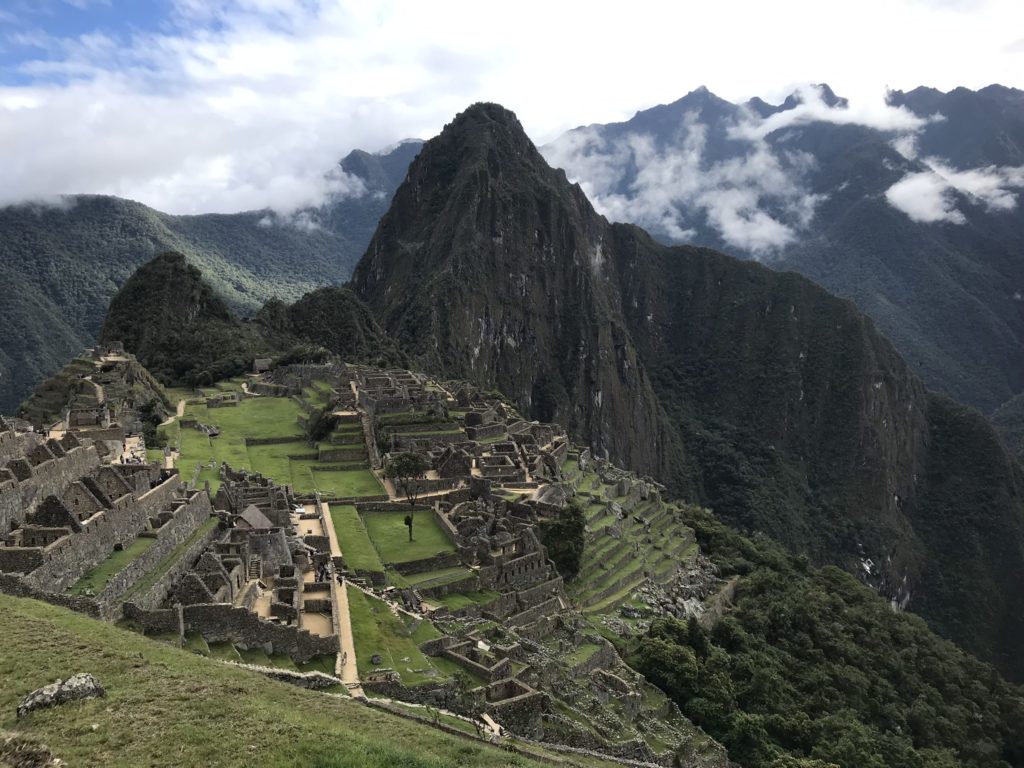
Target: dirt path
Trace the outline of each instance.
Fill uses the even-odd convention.
[[[165,426],[170,424],[177,418],[182,418],[184,415],[186,404],[185,399],[179,399],[176,406],[176,413],[174,416],[170,416],[162,422],[160,426]]]
[[[340,585],[337,580],[332,580],[331,589],[337,635],[339,639],[339,651],[336,662],[336,675],[340,677],[353,696],[363,696],[364,693],[359,680],[346,585],[343,579]],[[319,502],[327,535],[330,543],[332,557],[342,557],[342,551],[331,519],[329,505]]]

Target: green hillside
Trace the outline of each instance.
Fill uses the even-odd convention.
[[[72,765],[223,766],[379,767],[444,768],[451,766],[526,766],[536,764],[521,756],[451,735],[382,712],[371,710],[349,699],[300,689],[169,646],[102,622],[43,603],[0,595],[0,618],[6,631],[0,656],[0,728],[47,745],[52,753]],[[18,721],[14,712],[23,694],[79,671],[94,674],[107,691],[107,697],[38,711]]]

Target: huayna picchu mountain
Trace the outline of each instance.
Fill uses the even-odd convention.
[[[595,212],[583,192],[545,162],[511,112],[494,104],[477,104],[461,114],[419,153],[354,274],[352,286],[413,361],[432,372],[500,389],[535,418],[560,421],[598,452],[667,483],[672,492],[707,505],[743,529],[765,532],[819,562],[835,562],[859,574],[895,603],[922,613],[936,629],[1019,680],[1024,678],[1024,476],[982,415],[929,392],[888,342],[851,303],[792,273],[779,273],[702,248],[663,246],[634,226],[609,223]]]

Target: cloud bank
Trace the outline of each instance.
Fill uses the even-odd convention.
[[[863,0],[857,14],[843,14],[843,35],[821,34],[822,8],[816,0],[781,0],[772,4],[745,3],[740,26],[733,3],[681,4],[636,0],[625,14],[583,4],[524,0],[515,7],[464,2],[433,4],[402,0],[174,0],[147,4],[130,0],[6,0],[0,18],[0,203],[78,192],[119,194],[179,214],[265,207],[295,211],[330,194],[359,194],[322,175],[352,148],[372,149],[405,136],[433,136],[457,112],[477,100],[497,101],[515,110],[531,135],[542,144],[581,122],[611,122],[698,85],[680,73],[701,79],[713,60],[716,91],[737,102],[755,93],[778,97],[781,84],[820,76],[847,93],[886,82],[905,89],[919,85],[980,87],[1018,72],[1019,54],[1010,51],[1024,26],[1024,6],[1016,0],[993,0],[967,13],[940,12],[916,0]],[[782,232],[739,200],[728,209],[749,220],[754,242],[778,240]],[[743,57],[722,52],[763,50],[765,39],[787,40],[751,68]],[[899,51],[901,56],[864,56],[864,50]],[[768,216],[790,230],[795,224],[769,211]]]
[[[707,160],[709,126],[701,122],[700,113],[692,110],[683,117],[678,142],[660,150],[654,137],[635,133],[610,142],[593,129],[578,130],[542,148],[547,160],[556,167],[563,167],[574,181],[578,181],[597,209],[611,220],[633,222],[665,234],[677,241],[690,240],[696,233],[684,224],[702,215],[729,245],[763,257],[795,240],[798,230],[809,222],[821,196],[808,193],[802,178],[814,165],[813,157],[800,152],[775,152],[763,141],[755,141],[750,150],[741,156],[718,161]],[[636,168],[635,176],[623,188],[627,169]]]
[[[955,224],[966,223],[966,216],[957,206],[958,198],[966,199],[970,203],[984,207],[988,211],[1011,211],[1017,206],[1017,194],[1012,190],[1024,187],[1024,166],[1016,168],[991,166],[963,171],[953,169],[937,158],[926,158],[921,160],[928,170],[909,173],[885,191],[887,201],[915,221],[923,223],[949,222]]]
[[[744,107],[724,124],[706,124],[699,108],[684,115],[676,137],[659,150],[656,137],[635,132],[609,141],[595,128],[576,130],[541,149],[551,164],[565,169],[572,180],[579,182],[598,210],[612,220],[638,223],[679,241],[691,240],[697,233],[691,226],[705,223],[729,246],[764,260],[798,239],[801,231],[808,227],[826,194],[812,192],[808,181],[817,166],[812,155],[786,149],[786,131],[818,122],[859,125],[887,132],[902,132],[899,139],[908,152],[914,147],[913,134],[941,116],[923,119],[905,109],[890,106],[880,92],[875,97],[829,107],[819,86],[804,85],[795,90],[796,106],[763,118]],[[717,159],[708,155],[709,134],[716,130],[733,141],[732,156]]]

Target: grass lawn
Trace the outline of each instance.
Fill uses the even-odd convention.
[[[351,569],[382,573],[384,569],[378,555],[369,538],[361,518],[352,505],[331,504],[329,508],[334,530],[347,566]]]
[[[364,525],[382,561],[386,563],[398,563],[427,558],[442,552],[454,552],[455,548],[445,535],[430,511],[419,510],[414,513],[413,542],[409,541],[408,530],[403,521],[408,512],[400,510],[393,512],[370,512],[363,516]]]
[[[273,479],[282,484],[292,483],[292,470],[290,456],[316,456],[316,449],[309,446],[305,441],[300,439],[288,443],[265,445],[251,445],[247,447],[247,459],[249,467],[253,470]]]
[[[463,594],[451,594],[441,597],[426,598],[426,602],[445,606],[451,610],[458,610],[473,605],[487,605],[497,599],[499,593],[487,590]]]
[[[361,675],[365,675],[377,668],[371,662],[373,655],[379,655],[383,658],[381,666],[397,671],[406,685],[416,685],[442,677],[429,658],[422,653],[417,646],[418,640],[400,618],[393,613],[387,604],[350,585],[348,585],[348,597],[358,668]]]
[[[115,575],[132,562],[155,543],[156,539],[147,537],[138,537],[126,547],[119,551],[114,551],[111,555],[88,572],[71,588],[71,594],[81,595],[90,590],[94,594],[101,592]]]
[[[317,490],[321,492],[324,496],[336,498],[352,498],[378,496],[386,495],[384,489],[373,473],[369,469],[346,470],[333,470],[319,471],[310,469],[310,474]]]
[[[193,765],[346,768],[481,766],[537,765],[528,759],[457,737],[364,706],[344,698],[301,689],[152,640],[109,624],[40,602],[0,595],[0,614],[4,621],[4,643],[0,656],[0,728],[43,743],[70,765],[143,765],[155,767]],[[16,706],[25,693],[81,670],[93,673],[108,691],[105,698],[71,703],[16,718]],[[68,649],[74,650],[74,666],[68,667]]]
[[[296,420],[302,409],[291,398],[264,397],[244,400],[235,407],[209,409],[204,405],[187,405],[184,418],[193,418],[203,424],[218,426],[221,435],[211,438],[194,428],[181,428],[176,422],[168,431],[169,442],[174,446],[180,434],[181,454],[178,463],[184,477],[189,478],[196,464],[207,464],[211,461],[226,462],[234,468],[255,470],[245,443],[245,438],[271,438],[294,437],[294,442],[302,442],[304,450],[308,451]],[[260,453],[258,459],[267,461],[271,454]],[[281,482],[289,482],[287,475],[281,478],[270,475]],[[212,479],[219,485],[216,470],[212,470]],[[273,465],[274,471],[280,471],[281,464]]]

